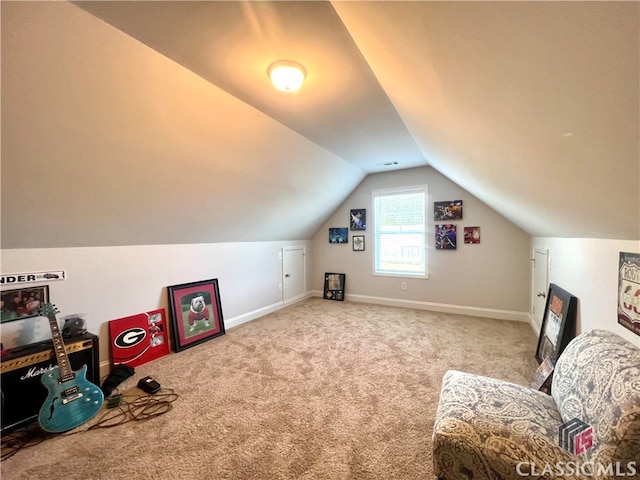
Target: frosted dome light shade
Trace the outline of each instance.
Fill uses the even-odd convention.
[[[306,72],[302,66],[294,62],[288,61],[280,61],[270,65],[268,72],[274,86],[279,90],[286,92],[294,92],[300,88],[305,77]]]

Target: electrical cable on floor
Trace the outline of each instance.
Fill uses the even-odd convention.
[[[127,395],[117,394],[105,399],[106,411],[90,420],[91,424],[87,429],[75,429],[60,435],[73,435],[87,431],[102,428],[112,428],[133,421],[145,421],[162,415],[169,412],[172,408],[172,403],[176,401],[179,397],[173,389],[163,388],[154,395]],[[12,456],[22,449],[40,444],[47,439],[59,435],[43,431],[37,423],[2,436],[1,443],[1,455],[0,460],[4,460]]]

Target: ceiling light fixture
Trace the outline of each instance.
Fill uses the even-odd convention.
[[[268,72],[274,86],[279,90],[286,92],[293,92],[299,89],[305,77],[306,73],[305,69],[299,64],[295,62],[283,60],[284,61],[278,61],[270,65]]]

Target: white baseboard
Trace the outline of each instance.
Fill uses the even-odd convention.
[[[370,296],[365,295],[347,294],[345,300],[356,302],[400,307],[480,317],[516,321],[529,323],[535,332],[535,325],[528,312],[521,312],[487,308],[462,306],[447,304]],[[274,312],[310,297],[322,297],[324,293],[315,289],[286,302],[277,302],[229,319],[225,319],[225,329],[230,329]],[[100,362],[101,379],[110,373],[110,361]]]
[[[224,323],[225,325],[225,329],[233,328],[242,324],[261,317],[268,314],[276,311],[280,309],[284,306],[283,302],[278,302],[273,304],[263,307],[229,319],[225,319]]]
[[[229,319],[225,319],[224,323],[226,331],[227,330],[256,319],[279,310],[285,307],[301,301],[312,296],[312,292],[308,292],[304,294],[289,300],[286,304],[283,302],[278,302]],[[109,374],[111,369],[110,361],[108,360],[100,363],[99,365],[101,378],[103,378]]]
[[[384,297],[380,297],[352,294],[345,294],[345,300],[357,302],[400,307],[417,309],[447,313],[466,315],[487,318],[506,320],[530,323],[529,313],[479,307],[472,307],[430,302],[407,300]],[[314,296],[323,297],[322,292],[317,290],[312,292]]]

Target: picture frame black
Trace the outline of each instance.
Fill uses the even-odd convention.
[[[171,337],[173,350],[177,352],[184,350],[225,334],[225,330],[218,279],[207,280],[168,286],[169,309],[172,323],[172,333]]]
[[[366,230],[366,209],[350,209],[350,230]]]
[[[555,284],[551,283],[547,292],[546,303],[535,356],[539,365],[548,357],[555,364],[567,345],[575,335],[575,328],[577,308],[577,298],[562,288]]]
[[[0,323],[5,323],[40,316],[39,310],[43,304],[50,303],[49,292],[49,285],[29,285],[22,288],[4,290],[0,292]]]
[[[365,251],[365,236],[363,235],[353,235],[352,238],[352,245],[353,251]]]
[[[324,280],[324,298],[328,300],[344,301],[344,294],[346,274],[342,273],[325,273]]]

